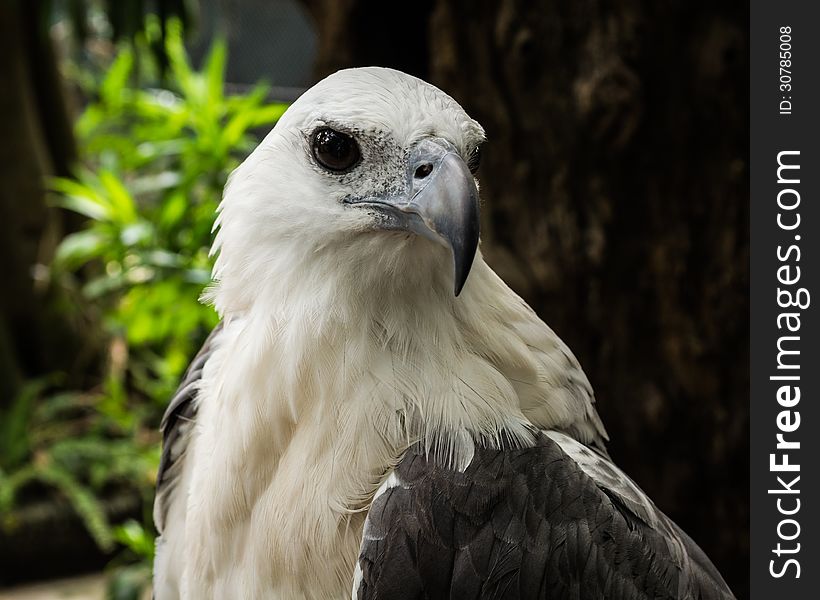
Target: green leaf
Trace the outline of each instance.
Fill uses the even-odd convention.
[[[97,221],[109,220],[111,216],[110,206],[105,198],[90,186],[68,178],[50,178],[48,182],[50,189],[62,195],[53,204],[78,213]]]
[[[176,268],[180,267],[185,263],[185,259],[181,255],[161,249],[155,249],[144,254],[144,262],[153,266],[164,268]]]
[[[58,422],[62,419],[64,419],[64,413],[75,412],[79,409],[84,409],[87,405],[89,401],[89,395],[76,392],[69,391],[57,393],[43,398],[38,401],[36,408],[36,418],[40,423],[47,422]]]
[[[131,189],[134,194],[138,196],[143,194],[159,192],[164,192],[179,186],[183,178],[179,172],[171,170],[166,170],[161,172],[137,177],[131,184]]]
[[[150,240],[154,232],[153,226],[149,223],[145,221],[140,221],[128,225],[121,230],[120,239],[124,246],[129,247],[142,244]]]
[[[100,182],[106,192],[110,208],[110,215],[112,219],[120,223],[131,223],[137,220],[137,211],[135,202],[132,196],[121,180],[109,170],[101,170],[99,174]]]
[[[235,146],[251,125],[251,115],[247,112],[239,112],[229,120],[223,131],[222,138],[223,144],[226,149]]]
[[[0,515],[8,515],[14,507],[14,502],[17,492],[31,482],[37,480],[38,476],[38,471],[34,464],[28,464],[4,477],[4,485],[0,487]]]
[[[31,452],[30,434],[31,420],[38,396],[47,385],[47,380],[37,379],[26,383],[8,408],[4,411],[0,411],[0,465],[6,470],[13,469],[23,462]]]
[[[96,203],[88,197],[76,196],[65,196],[57,201],[55,204],[60,207],[78,213],[95,220],[101,221],[109,219],[110,214],[106,207]]]
[[[161,208],[158,220],[160,227],[167,230],[178,225],[185,215],[189,208],[187,199],[181,191],[176,191],[168,196],[164,204]]]
[[[108,294],[126,287],[127,281],[124,273],[120,273],[112,276],[108,274],[93,278],[84,285],[82,289],[83,295],[89,300],[94,300]]]
[[[111,574],[108,579],[106,593],[107,600],[141,600],[146,598],[146,590],[149,590],[152,579],[151,561],[144,558],[142,563],[117,567]]]
[[[166,29],[165,46],[174,80],[179,86],[185,97],[199,104],[203,103],[201,86],[197,76],[191,68],[183,43],[181,24],[178,19],[171,19],[167,22]]]
[[[118,54],[103,80],[100,86],[100,94],[103,102],[114,107],[121,104],[125,94],[129,91],[128,86],[128,79],[132,70],[134,57],[130,50],[125,46],[121,44]]]
[[[128,548],[139,556],[149,560],[153,560],[155,547],[154,540],[154,536],[145,530],[142,525],[133,519],[130,519],[121,525],[117,526],[113,529],[113,533],[115,540]]]
[[[113,548],[113,534],[104,508],[91,491],[81,484],[71,473],[53,466],[45,466],[37,470],[37,479],[50,484],[59,490],[67,499],[84,524],[87,530],[101,549],[107,552]]]
[[[55,266],[72,271],[93,259],[102,256],[110,242],[110,238],[98,230],[92,228],[82,231],[70,234],[61,241],[56,251],[54,262]]]
[[[225,69],[227,52],[224,40],[219,39],[214,42],[207,57],[204,70],[207,92],[207,98],[209,106],[213,107],[221,105],[223,100],[224,82]]]
[[[69,472],[46,461],[44,465],[31,464],[17,471],[6,479],[0,490],[0,513],[8,513],[13,506],[15,496],[25,486],[34,481],[39,481],[49,485],[56,489],[65,496],[74,510],[82,520],[86,528],[100,548],[105,551],[110,551],[113,547],[113,535],[104,508],[91,491],[84,486]]]
[[[275,104],[270,104],[252,111],[250,123],[252,127],[256,127],[269,124],[272,124],[279,120],[290,105],[282,103],[277,103]]]

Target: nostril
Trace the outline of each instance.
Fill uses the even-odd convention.
[[[420,179],[426,178],[431,173],[433,169],[433,165],[430,163],[422,163],[415,171],[415,178]]]

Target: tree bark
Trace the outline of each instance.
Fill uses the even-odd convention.
[[[398,47],[407,39],[410,56],[427,56],[429,63],[409,69],[450,93],[487,129],[488,141],[479,175],[483,201],[483,250],[490,263],[571,346],[596,388],[599,409],[610,433],[612,456],[710,555],[739,598],[748,596],[749,509],[748,504],[749,227],[748,178],[748,5],[740,2],[658,2],[582,0],[574,2],[441,0],[409,11],[426,22],[407,31],[394,19],[363,22],[357,17],[371,2],[309,0],[320,36],[317,75],[364,63],[401,68],[409,63]],[[393,44],[362,44],[374,32],[390,32]]]
[[[0,297],[0,409],[14,397],[24,379],[57,372],[67,373],[76,371],[78,357],[89,355],[80,351],[90,338],[71,323],[59,292],[50,285],[40,266],[49,264],[64,229],[64,219],[60,211],[47,207],[44,177],[56,174],[67,175],[76,152],[44,14],[46,3],[11,0],[0,3],[0,55],[4,60],[0,72],[0,175],[0,255],[4,258],[3,293]]]

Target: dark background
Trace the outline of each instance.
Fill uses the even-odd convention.
[[[515,1],[421,0],[410,4],[368,0],[307,0],[303,2],[203,2],[197,45],[226,23],[209,18],[208,5],[245,18],[244,47],[292,66],[273,78],[281,100],[338,68],[366,65],[392,66],[428,80],[451,95],[486,128],[488,139],[479,173],[483,202],[483,250],[489,263],[574,350],[594,386],[614,459],[712,558],[738,597],[748,597],[749,511],[749,345],[748,6],[743,2],[641,1]],[[56,72],[48,69],[50,48],[31,3],[4,0],[0,5],[0,149],[0,251],[7,262],[0,314],[0,383],[8,398],[16,380],[80,360],[75,324],[65,323],[31,278],[31,268],[73,224],[70,217],[46,208],[39,181],[44,174],[67,174],[74,156],[70,133],[71,114],[62,101]],[[271,29],[247,35],[255,15],[281,19],[279,32],[291,32],[294,59],[287,59],[283,35]],[[267,66],[250,57],[228,69],[239,83],[265,75]],[[233,29],[232,52],[243,32]],[[293,35],[296,21],[306,34]]]

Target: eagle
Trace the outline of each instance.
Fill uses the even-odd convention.
[[[190,599],[374,600],[379,599],[728,599],[734,596],[707,556],[610,459],[590,383],[570,349],[485,262],[480,249],[479,186],[476,177],[485,131],[448,94],[415,77],[391,69],[372,67],[338,71],[304,93],[228,180],[215,224],[213,283],[204,294],[222,318],[186,372],[162,420],[163,445],[154,510],[157,538],[153,591],[157,600]]]

